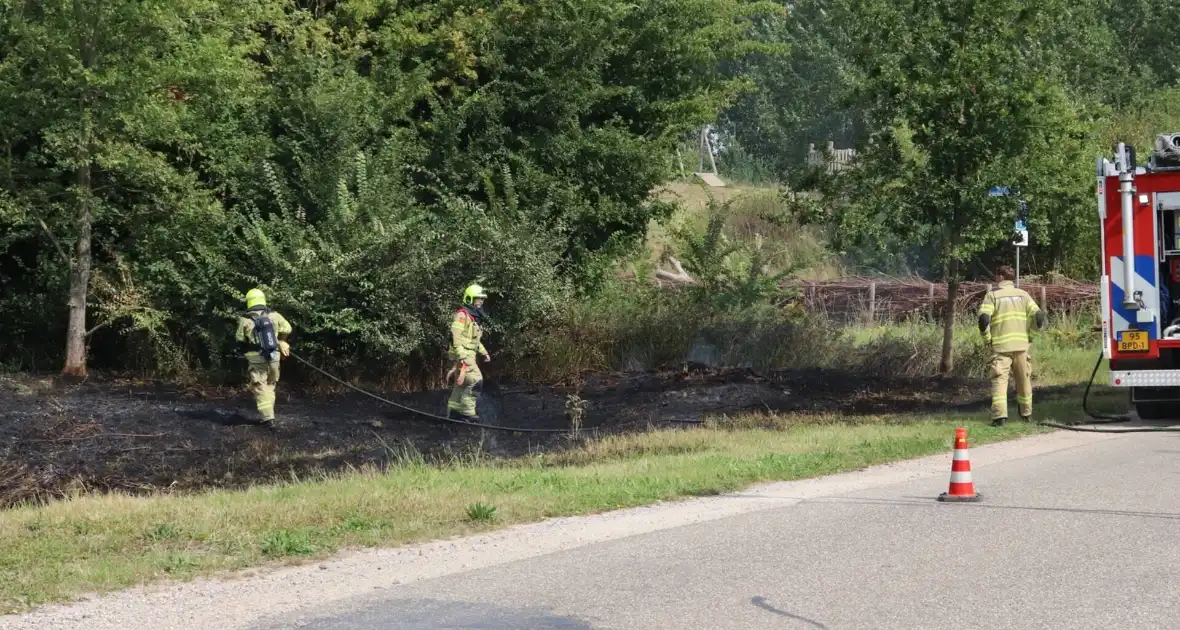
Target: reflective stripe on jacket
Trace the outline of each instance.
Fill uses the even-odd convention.
[[[1035,315],[1040,309],[1030,294],[1023,290],[1015,287],[1012,281],[999,282],[998,288],[987,293],[979,309],[979,315],[988,315],[990,319],[987,335],[990,339],[993,352],[1012,352],[1027,351],[1029,347],[1029,331]]]
[[[466,310],[461,308],[456,313],[451,325],[451,333],[452,341],[449,353],[453,360],[470,362],[474,364],[477,353],[481,355],[488,353],[481,341],[482,329],[476,320]]]

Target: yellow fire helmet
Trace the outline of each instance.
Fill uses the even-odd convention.
[[[476,284],[472,284],[466,288],[463,298],[464,304],[469,304],[473,303],[475,299],[486,299],[487,295],[482,286]]]
[[[266,304],[266,296],[260,289],[255,288],[248,291],[245,296],[247,308],[252,308],[255,306]]]

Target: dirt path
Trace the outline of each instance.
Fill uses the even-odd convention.
[[[311,399],[294,397],[290,388],[280,388],[278,410],[285,425],[272,432],[253,425],[247,396],[111,381],[68,386],[29,377],[0,377],[0,507],[82,489],[139,493],[242,487],[276,478],[367,465],[384,466],[405,446],[419,451],[430,461],[477,449],[497,457],[514,457],[537,451],[570,448],[568,435],[489,432],[490,440],[479,430],[427,420],[357,394]],[[717,416],[766,411],[855,414],[905,412],[979,405],[987,384],[935,379],[867,379],[833,371],[803,370],[757,375],[747,370],[697,370],[592,376],[577,393],[587,404],[584,424],[590,435],[640,431]],[[567,390],[507,385],[489,388],[481,405],[487,420],[505,426],[529,428],[567,428]],[[412,395],[385,395],[400,403],[439,414],[447,395],[443,390]]]

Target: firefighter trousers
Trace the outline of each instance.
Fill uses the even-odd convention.
[[[475,394],[475,388],[482,380],[482,374],[473,358],[470,362],[465,361],[459,362],[455,383],[448,402],[448,410],[454,411],[463,416],[472,417],[476,416],[476,408],[477,398]]]
[[[256,402],[257,409],[263,421],[273,421],[275,417],[274,407],[276,398],[275,393],[280,374],[280,361],[267,362],[262,360],[249,360],[249,388]]]
[[[1015,380],[1016,396],[1020,417],[1031,417],[1032,410],[1031,361],[1028,351],[1018,351],[1016,352],[994,352],[991,365],[992,390],[991,407],[991,419],[1008,418],[1008,403],[1007,394],[1010,372]]]

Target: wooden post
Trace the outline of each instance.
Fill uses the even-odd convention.
[[[870,283],[869,292],[869,320],[870,324],[875,323],[876,286],[876,282],[874,281]]]
[[[931,282],[928,287],[928,305],[932,321],[937,321],[937,305],[935,301],[935,285]]]
[[[1047,311],[1047,307],[1046,286],[1042,284],[1040,288],[1040,307]]]
[[[698,143],[698,159],[699,165],[698,172],[704,172],[705,155],[706,147],[706,127],[701,127]]]

